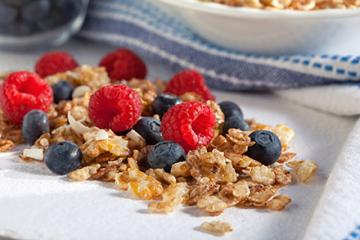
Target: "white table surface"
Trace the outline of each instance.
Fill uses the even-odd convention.
[[[256,240],[301,239],[313,212],[344,141],[355,123],[355,119],[339,117],[308,109],[271,95],[225,93],[215,92],[218,100],[234,100],[241,106],[247,118],[255,118],[263,122],[271,124],[284,123],[294,128],[297,135],[293,145],[300,159],[315,159],[320,167],[319,174],[311,185],[292,185],[284,191],[294,199],[289,209],[283,212],[272,212],[250,209],[227,209],[224,214],[216,218],[209,217],[194,209],[182,208],[170,215],[159,215],[147,214],[145,202],[130,199],[128,194],[116,190],[112,185],[95,182],[71,183],[63,177],[53,176],[42,164],[30,164],[21,162],[12,154],[0,155],[0,236],[23,239],[179,239],[220,239],[195,230],[205,220],[221,219],[231,223],[236,230],[222,239],[252,239]],[[114,47],[73,41],[60,48],[71,51],[82,64],[97,64],[101,56]],[[0,53],[0,71],[31,69],[40,52],[22,53]],[[172,74],[161,65],[148,61],[150,68],[149,79],[161,78],[166,79]]]

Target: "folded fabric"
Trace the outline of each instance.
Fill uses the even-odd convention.
[[[143,0],[104,0],[100,1],[91,1],[89,12],[80,36],[90,39],[132,48],[144,56],[161,61],[175,72],[185,68],[197,69],[204,75],[211,88],[232,91],[274,91],[284,89],[298,89],[294,91],[279,91],[280,95],[308,106],[343,115],[353,115],[360,114],[360,107],[347,104],[355,102],[360,98],[360,90],[357,86],[360,82],[360,56],[318,55],[302,55],[275,57],[267,57],[244,54],[216,46],[200,38],[183,24],[154,6],[150,2]],[[323,102],[322,99],[331,99],[331,102]],[[313,88],[313,86],[328,86]]]

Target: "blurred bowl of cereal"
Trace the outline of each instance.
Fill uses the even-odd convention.
[[[178,17],[184,22],[196,33],[205,39],[218,45],[228,48],[239,50],[245,53],[268,55],[311,54],[331,53],[338,54],[351,53],[355,46],[359,46],[360,40],[360,0],[204,0],[153,0],[156,4],[174,16]]]

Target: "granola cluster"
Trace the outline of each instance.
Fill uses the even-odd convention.
[[[226,5],[236,7],[245,7],[261,9],[288,9],[304,11],[308,11],[326,9],[352,9],[360,7],[360,0],[199,0],[205,2],[212,2]]]
[[[43,134],[32,147],[24,150],[20,157],[25,161],[33,160],[42,161],[46,150],[51,144],[67,140],[76,143],[80,148],[83,155],[82,162],[82,167],[68,174],[69,179],[76,181],[95,180],[115,183],[119,190],[126,190],[132,192],[137,198],[150,201],[148,207],[150,212],[157,213],[170,213],[182,204],[197,207],[211,216],[218,216],[228,208],[234,207],[245,208],[261,208],[278,211],[286,208],[291,202],[291,198],[280,191],[296,180],[302,183],[308,183],[315,174],[318,166],[312,161],[304,160],[294,160],[296,154],[288,150],[290,142],[294,136],[294,130],[284,125],[278,125],[274,127],[258,123],[253,120],[248,120],[251,131],[242,131],[238,129],[230,129],[227,134],[221,134],[220,128],[224,122],[224,115],[217,103],[213,101],[207,101],[207,105],[213,110],[216,120],[216,134],[209,145],[188,152],[184,161],[173,164],[169,173],[161,169],[150,169],[147,163],[147,155],[151,147],[146,142],[140,134],[133,130],[118,136],[110,130],[99,129],[93,125],[88,116],[89,95],[99,88],[110,83],[109,79],[103,68],[83,66],[71,71],[54,75],[46,78],[49,84],[53,84],[62,79],[68,80],[76,86],[72,100],[64,101],[53,105],[48,115],[52,132]],[[248,148],[254,145],[249,136],[254,130],[270,130],[278,136],[282,144],[282,153],[277,163],[266,166],[246,155]],[[143,107],[143,116],[151,115],[151,103],[164,86],[145,80],[134,79],[124,83],[135,90],[141,96]],[[7,151],[14,146],[21,143],[21,131],[18,126],[12,125],[0,112],[0,151]],[[217,234],[222,234],[233,230],[227,222],[209,222],[201,225],[200,230]],[[192,101],[197,98],[192,92],[182,96],[183,101]]]

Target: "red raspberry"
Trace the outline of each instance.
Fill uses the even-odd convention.
[[[47,112],[53,100],[53,93],[51,87],[42,79],[36,74],[31,72],[24,71],[20,71],[9,74],[4,81],[0,89],[0,101],[2,109],[5,114],[13,123],[17,124],[21,124],[23,118],[26,113],[32,110],[37,109]]]
[[[98,90],[91,96],[89,104],[89,117],[97,127],[101,128],[110,129],[115,132],[119,132],[127,130],[131,128],[137,121],[141,114],[141,110],[142,104],[140,96],[134,90],[129,87],[125,85],[112,85],[103,87]]]
[[[187,92],[193,92],[199,94],[203,99],[204,100],[215,100],[215,98],[210,91],[207,86],[202,75],[196,71],[194,70],[185,70],[181,72],[180,72],[173,76],[171,80],[168,83],[166,88],[164,92],[171,93],[179,96]]]
[[[99,65],[105,67],[110,77],[113,82],[119,80],[130,80],[134,78],[140,79],[144,79],[147,74],[147,69],[145,64],[142,59],[129,49],[118,49],[114,51],[109,53],[101,59]]]
[[[174,106],[164,114],[161,124],[161,131],[163,135],[164,140],[170,140],[174,141],[179,144],[187,151],[195,149],[201,146],[207,146],[210,142],[214,135],[215,117],[210,107],[201,102],[186,102]]]
[[[46,77],[60,72],[64,72],[75,68],[79,65],[76,61],[69,53],[60,51],[54,51],[52,52],[48,52],[41,56],[37,62],[35,66],[35,71],[42,77]]]

